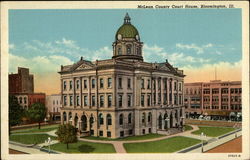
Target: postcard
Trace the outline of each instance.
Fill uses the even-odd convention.
[[[93,2],[1,2],[1,144],[1,156],[2,160],[17,159],[151,159],[196,159],[245,160],[250,159],[249,146],[249,37],[249,8],[246,2],[222,1],[195,1],[185,2],[170,1],[106,2],[102,1]]]

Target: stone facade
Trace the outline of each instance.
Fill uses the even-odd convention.
[[[60,115],[62,105],[61,100],[61,95],[59,94],[54,94],[52,95],[47,95],[46,98],[46,103],[47,113],[47,117],[52,120],[60,120],[60,117],[61,113]]]
[[[215,80],[213,81],[208,82],[186,83],[184,84],[185,98],[185,102],[184,102],[186,109],[186,113],[187,117],[192,116],[196,116],[196,117],[201,115],[208,116],[223,118],[229,118],[231,112],[240,112],[242,111],[241,100],[241,91],[242,93],[241,81],[225,81]]]
[[[112,59],[91,62],[86,60],[81,59],[73,65],[61,66],[61,96],[62,100],[61,119],[61,123],[70,123],[76,126],[81,133],[95,136],[99,136],[115,138],[136,135],[141,135],[150,133],[154,133],[171,128],[178,127],[183,125],[184,108],[183,87],[183,80],[184,76],[183,71],[170,65],[167,60],[163,63],[148,63],[143,61],[142,50],[143,43],[140,40],[139,34],[137,30],[130,22],[130,18],[127,14],[124,19],[124,24],[118,30],[116,34],[116,39],[113,45],[113,55]]]

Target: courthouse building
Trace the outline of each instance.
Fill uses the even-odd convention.
[[[185,112],[187,117],[191,117],[196,118],[200,116],[200,115],[204,116],[208,116],[213,119],[229,119],[230,117],[234,117],[241,116],[242,107],[241,98],[242,89],[241,85],[241,81],[225,81],[215,80],[208,82],[186,83],[184,85],[185,98],[184,103],[186,108]]]
[[[143,61],[142,50],[143,42],[141,42],[139,32],[130,22],[130,17],[126,14],[123,25],[117,31],[115,35],[115,42],[113,42],[113,55],[112,59],[91,61],[85,60],[82,58],[77,62],[71,65],[61,66],[61,92],[62,98],[61,119],[61,123],[70,123],[76,126],[82,134],[89,134],[95,136],[99,136],[115,138],[136,135],[141,135],[151,133],[157,133],[158,131],[171,130],[171,128],[179,127],[183,125],[184,111],[183,84],[184,75],[182,70],[179,70],[167,62],[159,63],[149,63]]]

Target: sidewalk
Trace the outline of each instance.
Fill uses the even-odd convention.
[[[24,152],[30,154],[48,154],[48,153],[40,151],[41,150],[29,147],[24,147],[12,144],[9,144],[9,148],[19,151]]]

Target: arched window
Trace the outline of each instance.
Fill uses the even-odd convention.
[[[99,125],[103,125],[103,116],[101,112],[98,117],[98,119]]]
[[[148,122],[151,122],[152,116],[151,112],[149,112],[148,115]]]
[[[142,113],[142,123],[145,123],[145,113]]]
[[[120,114],[119,119],[119,124],[122,125],[123,125],[123,114]]]
[[[19,97],[19,102],[21,105],[22,101],[22,97]]]
[[[107,114],[107,125],[112,125],[112,118],[110,114]]]
[[[128,118],[128,123],[131,124],[132,122],[132,115],[133,114],[129,113]]]
[[[131,45],[127,45],[126,47],[127,51],[127,54],[131,54]]]
[[[122,50],[119,46],[118,51],[118,55],[122,55]]]

